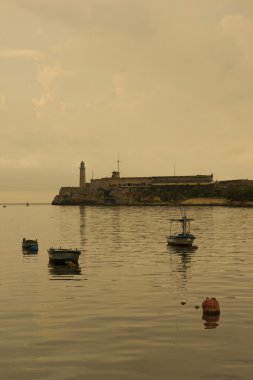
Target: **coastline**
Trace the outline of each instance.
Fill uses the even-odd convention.
[[[125,202],[111,203],[98,202],[94,201],[92,202],[88,201],[77,202],[79,201],[73,202],[69,201],[65,203],[52,203],[53,205],[60,206],[106,206],[104,207],[111,206],[115,207],[120,206],[133,206],[131,207],[140,206],[166,206],[170,207],[177,206],[183,206],[192,207],[196,206],[207,207],[213,206],[214,207],[245,207],[249,208],[253,207],[253,201],[233,201],[223,198],[213,198],[209,197],[207,198],[191,198],[183,201],[177,202],[157,202],[159,201],[153,202],[140,202],[132,203],[134,202],[129,203]]]
[[[112,171],[112,176],[98,179],[93,179],[89,182],[86,182],[85,165],[82,160],[80,167],[79,186],[75,186],[61,187],[59,193],[53,198],[52,205],[79,205],[110,206],[114,205],[137,206],[173,206],[177,205],[188,206],[215,206],[238,207],[253,207],[253,180],[243,179],[236,179],[221,181],[213,181],[213,175],[172,176],[132,177],[120,177],[120,171]]]
[[[223,198],[193,198],[184,201],[180,203],[181,205],[188,206],[217,206],[236,207],[253,207],[253,201],[233,201]]]

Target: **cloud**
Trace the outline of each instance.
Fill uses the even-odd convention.
[[[10,0],[15,2],[20,7],[27,9],[35,14],[38,14],[44,18],[79,31],[82,30],[91,30],[93,33],[106,32],[130,33],[136,37],[149,32],[150,25],[148,8],[150,3],[145,0],[59,0]]]
[[[113,77],[113,79],[114,93],[115,93],[117,97],[121,98],[123,96],[125,88],[125,86],[127,79],[127,73],[125,72],[121,73],[115,73]]]
[[[67,106],[62,99],[58,88],[59,84],[56,82],[63,79],[71,79],[74,75],[72,71],[64,69],[58,64],[51,65],[47,64],[42,65],[38,66],[38,71],[36,77],[38,84],[40,85],[41,93],[40,97],[33,98],[32,103],[36,110],[37,116],[40,120],[46,120],[58,111],[58,114],[65,114]]]
[[[38,72],[36,78],[42,89],[46,91],[51,88],[52,85],[57,79],[62,78],[70,78],[73,76],[73,72],[70,70],[63,69],[59,64],[50,65],[48,64],[44,64],[38,68]]]
[[[227,42],[233,43],[235,53],[238,53],[238,60],[241,64],[246,65],[252,65],[253,57],[252,45],[253,35],[253,20],[245,16],[239,15],[225,15],[221,20],[219,26],[221,33],[224,35],[222,36],[227,38]]]
[[[28,156],[21,159],[19,158],[15,159],[11,159],[3,157],[0,157],[0,168],[7,168],[11,169],[15,168],[20,169],[28,169],[37,168],[41,165],[38,164],[37,154],[29,154]]]
[[[62,165],[62,182],[71,184],[71,176],[66,177],[68,168],[76,167],[83,158],[93,168],[98,176],[108,175],[119,150],[128,175],[166,175],[176,161],[179,174],[214,172],[217,177],[251,176],[252,156],[251,150],[253,110],[253,61],[251,45],[253,40],[253,16],[252,1],[222,0],[205,1],[201,0],[60,0],[8,0],[12,5],[4,30],[7,37],[4,41],[5,50],[0,50],[1,64],[1,89],[0,106],[7,108],[1,114],[1,125],[6,125],[4,154],[6,158],[20,160],[26,157],[29,163],[29,151],[34,153],[33,159],[47,167],[50,182],[58,165]],[[11,23],[14,14],[23,24]],[[6,161],[6,175],[9,165],[13,170],[15,165]]]
[[[1,50],[0,51],[0,57],[4,58],[15,59],[19,59],[32,60],[36,62],[41,60],[44,59],[44,54],[42,51],[31,49],[3,49]]]
[[[0,110],[5,108],[6,104],[6,97],[4,95],[0,94]]]

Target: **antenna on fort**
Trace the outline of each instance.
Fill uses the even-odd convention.
[[[119,160],[119,154],[118,152],[118,157],[117,161],[114,162],[117,162],[117,170],[119,174],[120,172],[120,165],[119,167],[120,162],[123,162]]]

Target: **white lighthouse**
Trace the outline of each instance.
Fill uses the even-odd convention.
[[[84,188],[86,184],[86,178],[85,169],[85,165],[83,161],[82,161],[80,165],[80,188]]]

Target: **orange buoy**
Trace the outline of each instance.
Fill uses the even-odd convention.
[[[207,297],[202,303],[203,314],[206,315],[219,315],[220,313],[220,309],[219,302],[215,299],[217,298],[211,298]]]

